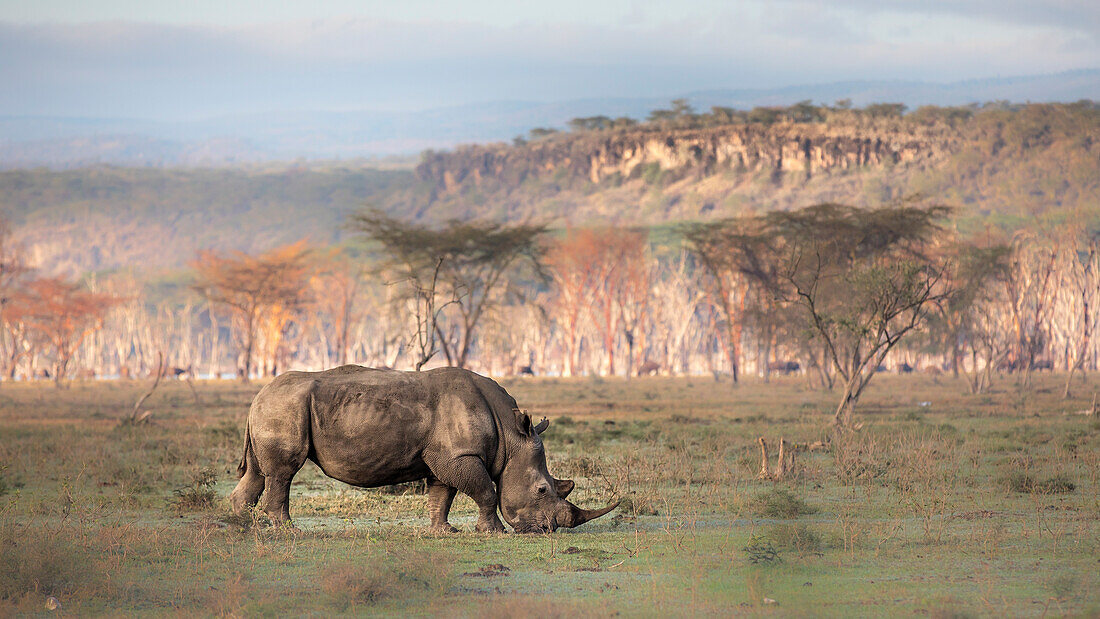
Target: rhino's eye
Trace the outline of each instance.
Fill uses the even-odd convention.
[[[542,494],[547,492],[547,487],[545,486],[540,486],[538,489],[538,493]]]

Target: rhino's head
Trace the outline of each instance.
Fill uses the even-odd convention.
[[[529,416],[516,410],[521,439],[507,443],[507,461],[500,477],[498,492],[501,512],[504,518],[517,533],[537,533],[554,531],[559,527],[574,527],[606,514],[618,506],[617,502],[598,510],[581,509],[565,499],[575,486],[572,480],[556,480],[548,472],[543,444],[540,435],[550,424],[545,419],[533,427]]]

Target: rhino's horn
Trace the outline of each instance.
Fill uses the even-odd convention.
[[[536,434],[541,434],[548,428],[549,422],[544,416],[542,419],[533,429]]]
[[[564,523],[561,525],[570,528],[578,526],[608,513],[617,507],[621,501],[617,501],[604,508],[595,510],[588,510],[580,508],[569,502],[572,523]]]

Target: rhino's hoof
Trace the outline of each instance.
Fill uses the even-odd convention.
[[[439,533],[444,534],[453,533],[457,533],[459,530],[453,526],[448,523],[444,523],[440,525],[434,525],[434,524],[429,527],[429,531],[433,533]]]
[[[292,521],[287,520],[280,522],[273,522],[272,527],[276,532],[293,536],[297,536],[303,533],[302,529],[295,525]]]

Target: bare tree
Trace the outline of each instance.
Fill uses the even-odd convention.
[[[9,364],[9,377],[14,375],[16,365],[19,359],[27,350],[27,339],[21,329],[21,325],[7,319],[5,312],[8,305],[12,302],[20,283],[32,270],[27,263],[24,247],[14,239],[11,224],[6,218],[0,217],[0,325],[4,325],[9,340],[3,343],[7,351],[7,360]]]
[[[569,230],[564,237],[551,243],[544,257],[547,270],[553,282],[556,293],[550,308],[554,319],[561,332],[563,343],[562,376],[572,376],[578,373],[582,323],[592,302],[599,264],[598,253],[599,242],[597,231],[590,229]]]
[[[327,330],[331,332],[334,340],[330,348],[335,348],[336,364],[343,365],[348,363],[352,325],[362,318],[362,305],[360,301],[366,269],[362,262],[354,259],[345,253],[332,252],[319,260],[320,264],[319,271],[313,281],[314,294],[319,312],[319,317],[325,322],[328,329],[321,328],[321,334],[325,335]]]
[[[929,332],[934,346],[946,353],[953,372],[957,376],[964,372],[963,353],[967,347],[970,351],[970,370],[966,377],[971,393],[980,393],[989,388],[1004,327],[995,320],[998,308],[1004,306],[1003,285],[1011,275],[1012,246],[997,244],[981,246],[966,243],[957,243],[949,251],[949,268],[945,276],[949,291],[929,321]]]
[[[1082,225],[1069,225],[1062,231],[1055,246],[1057,254],[1055,269],[1059,280],[1052,310],[1051,330],[1053,336],[1061,342],[1067,371],[1062,399],[1070,398],[1072,380],[1075,374],[1084,370],[1086,358],[1092,344],[1100,287],[1100,238],[1087,232]]]
[[[1029,232],[1019,232],[1013,239],[1011,274],[1004,282],[1009,305],[1013,343],[1006,365],[1008,369],[1023,371],[1022,387],[1028,385],[1039,354],[1048,344],[1050,314],[1052,309],[1053,289],[1056,284],[1055,270],[1057,257],[1053,241],[1045,236]]]
[[[723,345],[731,371],[731,378],[735,385],[739,379],[746,306],[750,291],[750,283],[757,283],[771,294],[777,288],[778,264],[769,253],[768,240],[763,229],[766,220],[759,218],[736,218],[722,221],[688,225],[682,229],[687,247],[698,260],[706,275],[705,281],[713,303],[719,314],[722,326],[721,334]]]

